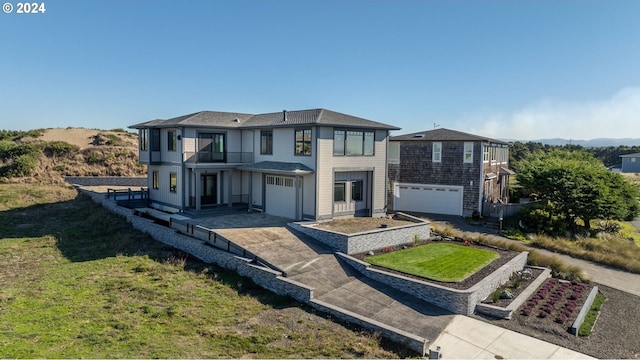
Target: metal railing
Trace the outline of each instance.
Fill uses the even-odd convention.
[[[122,190],[107,188],[107,198],[113,197],[113,199],[118,200],[143,200],[149,198],[149,193],[147,188],[140,188],[140,190],[133,190],[130,188]]]
[[[210,229],[199,225],[195,225],[187,221],[170,218],[170,228],[174,229],[184,234],[204,241],[209,245],[243,257],[250,260],[254,263],[262,265],[282,273],[286,278],[286,272],[263,259],[239,245]]]
[[[190,164],[205,163],[251,163],[253,160],[253,152],[224,152],[220,153],[212,152],[183,152],[183,161]]]

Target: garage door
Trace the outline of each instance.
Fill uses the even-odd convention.
[[[463,187],[459,186],[447,186],[437,185],[396,183],[394,190],[394,209],[398,211],[405,211],[431,213],[439,214],[462,215]]]
[[[295,213],[295,185],[294,178],[281,176],[266,175],[265,198],[265,212],[268,214],[294,219],[296,218]]]

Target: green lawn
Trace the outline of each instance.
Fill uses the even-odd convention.
[[[391,352],[384,348],[378,335],[349,329],[311,312],[290,298],[278,296],[257,286],[249,280],[229,271],[191,259],[135,230],[123,219],[108,212],[85,196],[77,196],[75,190],[61,190],[57,187],[0,185],[0,358],[355,358],[392,358],[408,356],[402,349]]]
[[[368,263],[413,275],[444,282],[459,282],[470,276],[483,267],[499,257],[498,253],[492,251],[455,244],[447,243],[432,243],[426,245],[369,257],[365,259]]]

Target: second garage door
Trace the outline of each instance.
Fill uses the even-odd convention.
[[[417,184],[396,183],[394,187],[394,209],[398,211],[404,211],[443,214],[456,215],[462,215],[463,193],[463,186],[447,186],[439,185]]]
[[[292,219],[296,218],[295,213],[296,209],[295,202],[296,199],[295,194],[294,178],[281,176],[266,175],[265,196],[265,212],[268,214],[279,216]]]

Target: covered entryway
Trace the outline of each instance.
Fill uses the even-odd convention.
[[[394,183],[394,209],[398,211],[404,211],[428,213],[456,215],[462,216],[463,202],[463,186],[457,186],[399,183]]]
[[[278,176],[274,175],[265,175],[265,213],[292,219],[296,218],[296,195],[295,178],[293,177]]]

